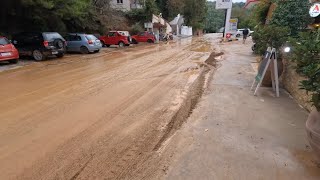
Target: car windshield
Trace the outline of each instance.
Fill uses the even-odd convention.
[[[123,36],[130,36],[129,32],[127,31],[118,31],[118,33],[119,33]]]
[[[56,39],[62,39],[63,40],[62,36],[60,34],[56,33],[43,33],[44,39],[48,41],[52,41]]]
[[[5,45],[10,44],[10,43],[7,38],[2,37],[1,39],[0,37],[0,45]]]
[[[86,35],[87,40],[96,40],[97,38],[93,35]]]

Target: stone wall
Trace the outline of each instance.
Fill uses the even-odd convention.
[[[290,62],[287,60],[283,60],[284,66],[284,71],[281,78],[282,80],[282,82],[285,88],[293,97],[296,101],[306,109],[310,111],[312,110],[312,106],[310,102],[311,96],[307,94],[305,90],[300,89],[300,81],[305,79],[298,74],[297,74],[295,69],[294,67],[294,63]]]

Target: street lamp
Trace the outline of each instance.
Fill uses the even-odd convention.
[[[291,47],[288,46],[284,48],[284,52],[287,53],[289,53],[291,51]]]

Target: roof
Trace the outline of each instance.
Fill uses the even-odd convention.
[[[245,4],[244,8],[248,9],[252,7],[254,5],[260,2],[258,1],[260,0],[247,0],[246,4]]]

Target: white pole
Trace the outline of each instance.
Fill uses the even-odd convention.
[[[232,8],[232,3],[231,6],[228,10],[227,8],[226,20],[225,25],[224,37],[226,41],[226,34],[229,32],[230,28],[230,23]]]
[[[277,55],[276,50],[277,49],[273,48],[273,51],[275,54],[273,58],[273,60],[274,66],[273,64],[274,69],[275,83],[276,89],[275,87],[276,91],[276,97],[280,97],[279,86],[279,79],[278,75],[279,77],[278,70]]]

